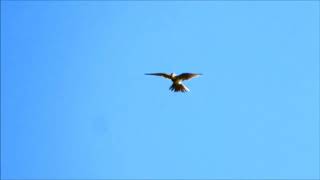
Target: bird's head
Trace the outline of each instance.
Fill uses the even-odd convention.
[[[171,77],[175,77],[177,75],[175,73],[171,73],[170,75]]]

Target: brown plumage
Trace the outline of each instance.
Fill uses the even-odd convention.
[[[179,75],[177,75],[173,73],[169,74],[165,73],[147,73],[144,75],[152,75],[164,77],[164,78],[169,79],[173,82],[169,89],[172,91],[177,92],[185,92],[190,91],[186,86],[182,84],[182,81],[191,79],[192,78],[197,77],[203,74],[189,73],[183,73]]]

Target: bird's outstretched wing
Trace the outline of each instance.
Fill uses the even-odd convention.
[[[145,73],[145,75],[152,75],[159,76],[169,79],[171,79],[171,76],[169,74],[163,73]]]
[[[195,73],[183,73],[181,74],[177,76],[175,76],[179,79],[184,80],[188,80],[192,78],[197,77],[203,74]]]

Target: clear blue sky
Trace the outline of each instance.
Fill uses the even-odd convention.
[[[91,2],[87,1],[51,2],[2,2],[1,7],[1,158],[2,178],[199,178],[282,178],[319,179],[319,1],[299,2],[295,1],[225,2],[164,2]],[[170,81],[157,77],[144,76],[145,72],[195,72],[204,73],[201,77],[185,83],[192,90],[187,94],[169,92]]]

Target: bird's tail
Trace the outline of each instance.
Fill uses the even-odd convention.
[[[186,92],[190,91],[185,85],[181,84],[175,84],[173,83],[170,87],[169,89],[172,91],[177,92]]]

